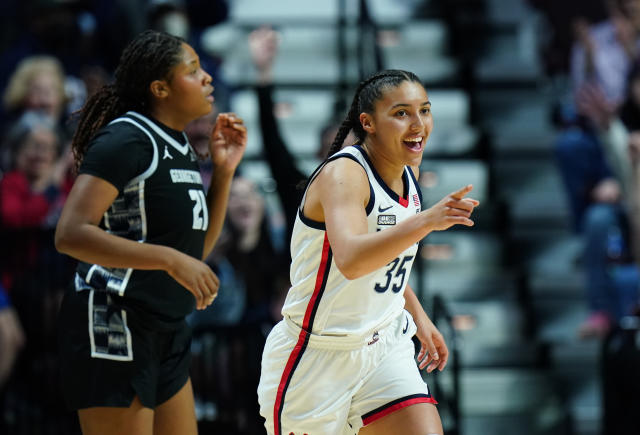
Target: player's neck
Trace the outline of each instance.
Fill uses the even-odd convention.
[[[190,120],[181,119],[181,117],[166,111],[153,108],[150,113],[153,118],[169,128],[179,131],[183,131]]]
[[[369,158],[373,166],[388,187],[397,192],[397,188],[401,193],[403,189],[402,177],[405,165],[396,161],[378,150],[376,147],[365,141],[362,146]]]

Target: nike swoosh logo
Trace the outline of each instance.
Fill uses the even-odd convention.
[[[386,211],[392,208],[393,206],[394,205],[387,207],[386,208],[382,208],[382,206],[379,206],[378,211],[379,212],[381,213]]]
[[[406,321],[406,325],[403,329],[402,333],[405,334],[407,332],[409,324],[408,323],[408,319],[409,318],[405,317]]]

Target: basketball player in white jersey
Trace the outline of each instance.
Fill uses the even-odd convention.
[[[416,179],[424,148],[432,128],[431,103],[418,77],[407,71],[387,70],[372,76],[359,85],[349,112],[336,137],[328,158],[311,176],[299,209],[291,240],[291,286],[282,310],[284,319],[274,327],[267,340],[263,354],[261,378],[258,393],[261,411],[268,434],[304,435],[333,434],[443,434],[443,428],[432,396],[418,369],[442,370],[447,363],[448,351],[442,336],[430,320],[407,282],[419,241],[432,231],[443,230],[457,224],[472,226],[471,213],[479,202],[464,196],[473,188],[470,184],[449,195],[427,210],[422,211],[420,191]],[[339,150],[350,130],[359,138],[356,144]],[[412,339],[414,334],[422,344],[416,364]]]

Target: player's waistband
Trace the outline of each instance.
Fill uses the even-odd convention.
[[[348,334],[341,335],[337,334],[331,334],[323,335],[310,333],[304,330],[286,315],[281,322],[284,326],[283,330],[289,334],[293,339],[298,339],[302,333],[306,334],[307,346],[314,348],[319,348],[339,350],[346,350],[355,349],[370,345],[376,342],[386,336],[393,333],[397,327],[399,322],[403,322],[406,314],[411,315],[403,309],[397,316],[392,316],[384,322],[362,335]]]

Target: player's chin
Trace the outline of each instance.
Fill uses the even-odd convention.
[[[407,160],[406,166],[407,165],[408,166],[419,167],[423,159],[423,154],[422,152],[418,154],[417,153],[413,153]]]
[[[195,116],[196,119],[211,113],[213,107],[212,103],[206,102],[205,104],[200,107]]]

